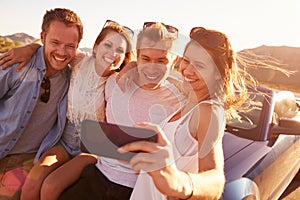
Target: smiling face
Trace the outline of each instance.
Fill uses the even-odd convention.
[[[97,74],[101,76],[107,76],[113,73],[115,71],[114,70],[118,69],[123,62],[125,57],[127,45],[126,40],[122,35],[114,31],[109,31],[105,38],[97,45],[95,45],[93,50],[95,54],[96,58],[95,65]]]
[[[185,50],[183,58],[180,64],[180,68],[183,78],[183,85],[185,90],[190,92],[194,92],[198,99],[210,98],[208,97],[215,92],[216,84],[220,78],[217,68],[215,64],[208,53],[202,46],[195,42],[190,42]]]
[[[76,26],[66,26],[63,22],[57,21],[52,21],[47,31],[41,33],[41,40],[44,46],[44,57],[47,68],[46,72],[46,76],[50,76],[65,68],[70,61],[72,60],[75,55],[78,46],[79,36],[78,30]]]
[[[171,54],[164,41],[157,42],[154,46],[153,44],[149,45],[151,41],[147,41],[147,39],[143,39],[143,44],[141,45],[141,49],[138,49],[137,58],[137,62],[139,78],[139,85],[145,89],[154,89],[159,88],[166,79],[169,73],[176,61],[177,57]]]

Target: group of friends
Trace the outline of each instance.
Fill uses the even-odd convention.
[[[190,32],[190,40],[185,47],[181,58],[170,50],[178,38],[178,28],[159,22],[145,22],[137,36],[136,47],[133,47],[133,30],[112,20],[107,20],[96,39],[91,53],[79,52],[78,47],[83,35],[83,25],[78,15],[71,10],[64,8],[57,8],[46,11],[44,17],[39,41],[19,48],[15,48],[0,56],[0,181],[0,199],[42,200],[55,199],[154,199],[219,199],[223,192],[225,181],[222,142],[227,112],[238,109],[248,97],[244,78],[236,63],[236,58],[228,37],[222,32],[195,26]],[[139,141],[127,144],[118,149],[119,153],[139,152],[128,162],[95,155],[85,150],[80,139],[81,123],[86,119],[109,122],[116,124],[151,129],[158,133],[158,142]],[[178,61],[181,78],[170,76]]]

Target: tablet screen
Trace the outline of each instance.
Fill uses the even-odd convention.
[[[123,154],[121,154],[116,150],[120,147],[128,143],[136,141],[145,140],[153,142],[157,142],[157,135],[155,131],[148,129],[139,128],[120,125],[90,120],[83,120],[81,128],[81,137],[82,143],[89,152],[97,155],[116,159],[129,161],[137,152],[130,152]]]

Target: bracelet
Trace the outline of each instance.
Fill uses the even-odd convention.
[[[192,190],[190,195],[186,198],[184,199],[179,199],[181,200],[185,200],[190,199],[193,195],[194,189],[194,185],[191,177],[189,172],[183,171],[186,175],[187,173],[187,175],[189,178],[190,185]]]

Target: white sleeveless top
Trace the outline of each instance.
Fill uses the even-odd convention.
[[[199,104],[206,103],[213,104],[221,112],[220,116],[224,117],[224,110],[222,106],[218,103],[216,105],[216,101],[211,100],[209,101],[203,101],[195,106],[187,113],[179,119],[172,122],[168,122],[172,116],[164,121],[162,124],[162,128],[171,143],[173,147],[173,152],[175,159],[176,166],[180,170],[189,172],[194,173],[198,173],[198,157],[201,156],[198,152],[198,142],[191,134],[189,130],[189,122],[191,118],[192,114],[194,110]],[[150,176],[146,172],[142,171],[139,175],[137,181],[130,199],[133,200],[141,200],[139,199],[148,200],[165,200],[167,197],[159,192],[156,188]],[[220,124],[221,122],[223,128],[223,120],[220,120]],[[200,154],[205,154],[201,149]],[[221,135],[216,137],[221,138]]]

